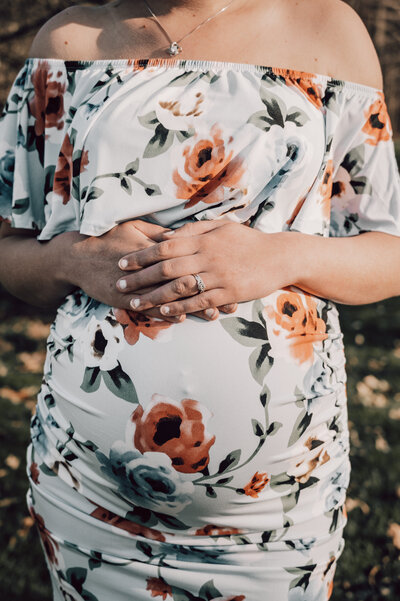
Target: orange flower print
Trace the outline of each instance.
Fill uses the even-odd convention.
[[[277,302],[277,310],[267,306],[266,309],[267,315],[277,323],[282,329],[288,332],[286,338],[290,340],[290,350],[293,357],[301,363],[312,360],[314,352],[313,343],[327,339],[325,322],[318,315],[316,302],[309,294],[304,294],[304,299],[297,293],[288,291],[279,295]]]
[[[198,536],[212,536],[216,537],[221,536],[227,536],[239,534],[242,532],[238,528],[225,527],[220,527],[210,524],[196,530],[195,535]]]
[[[284,76],[286,79],[288,85],[296,86],[311,102],[316,108],[320,108],[324,105],[322,99],[323,95],[322,86],[314,81],[317,75],[311,74],[305,74],[301,72],[290,70],[286,70]]]
[[[57,541],[52,537],[50,532],[45,526],[43,518],[38,514],[34,511],[33,507],[30,507],[29,510],[31,516],[35,521],[45,552],[50,563],[58,565],[58,560],[56,556],[56,550],[59,550],[59,545]]]
[[[139,339],[141,333],[154,341],[161,331],[172,326],[171,322],[164,321],[149,317],[139,312],[129,310],[115,309],[113,310],[116,320],[124,327],[124,336],[129,345],[134,345]]]
[[[36,462],[32,462],[30,466],[30,474],[31,478],[35,484],[39,484],[39,471],[38,466]]]
[[[249,483],[243,488],[245,494],[254,498],[258,498],[258,495],[270,481],[269,476],[265,473],[261,472],[261,473],[257,471],[253,476]]]
[[[50,65],[47,60],[39,61],[37,69],[33,73],[31,79],[34,90],[34,96],[29,102],[29,108],[31,113],[35,119],[35,135],[40,136],[44,133],[45,129],[54,127],[59,130],[64,127],[64,123],[62,119],[64,115],[64,96],[66,88],[65,84],[55,81],[51,81]]]
[[[127,519],[123,518],[104,508],[96,505],[96,508],[90,515],[95,518],[107,523],[118,528],[120,528],[128,532],[133,535],[139,535],[152,540],[156,540],[161,542],[165,542],[165,536],[159,531],[133,522]]]
[[[181,176],[178,169],[174,169],[173,180],[177,188],[176,193],[177,197],[188,200],[184,208],[189,208],[201,201],[207,203],[216,203],[224,201],[224,187],[233,188],[237,187],[244,173],[243,160],[239,157],[233,158],[233,149],[227,155],[221,130],[215,123],[211,129],[209,138],[197,141],[192,148],[190,144],[185,147],[183,154],[185,159],[184,168],[186,179]],[[234,139],[230,137],[228,143]]]
[[[149,452],[162,452],[169,456],[176,471],[184,473],[195,473],[204,469],[209,464],[209,450],[215,441],[215,436],[211,436],[206,430],[204,421],[209,417],[210,413],[195,400],[189,399],[184,399],[179,403],[161,395],[154,394],[149,405],[145,410],[139,405],[133,413],[131,419],[135,426],[134,439],[134,447],[142,453]]]
[[[327,596],[327,600],[329,601],[329,600],[331,597],[333,590],[333,580],[329,583],[328,587]]]
[[[312,459],[304,460],[296,464],[296,469],[299,473],[299,475],[295,475],[295,481],[303,484],[308,481],[312,473],[317,467],[326,463],[330,460],[330,456],[324,447],[321,446],[315,455],[314,449],[323,444],[315,438],[317,437],[309,437],[304,444],[310,452],[314,451]],[[314,447],[317,443],[317,447]]]
[[[375,101],[365,113],[366,122],[362,130],[368,137],[366,143],[375,146],[381,141],[387,141],[391,138],[392,132],[392,128],[390,118],[388,114],[383,92],[378,93],[379,98]]]
[[[146,590],[151,591],[151,596],[154,597],[161,596],[164,601],[165,601],[168,595],[172,597],[172,591],[170,585],[162,578],[157,578],[153,577],[146,579],[147,585]]]
[[[62,144],[60,151],[56,168],[54,179],[53,189],[55,193],[62,197],[64,205],[68,203],[70,199],[71,191],[72,177],[75,176],[84,171],[89,162],[88,157],[88,151],[82,151],[81,158],[80,157],[78,172],[76,172],[75,162],[72,158],[74,148],[67,133]]]
[[[333,172],[334,168],[332,160],[328,160],[327,164],[324,172],[323,179],[319,188],[319,192],[321,196],[319,203],[322,207],[322,212],[323,218],[327,221],[329,220],[330,216],[331,201],[333,184]]]

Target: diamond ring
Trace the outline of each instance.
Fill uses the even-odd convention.
[[[201,293],[205,291],[206,289],[204,282],[201,277],[197,274],[192,274],[196,281],[197,286],[198,290],[198,293]]]

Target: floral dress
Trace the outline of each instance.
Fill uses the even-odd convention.
[[[51,577],[55,601],[147,601],[154,598],[166,601],[326,601],[331,595],[336,562],[343,549],[344,505],[349,473],[345,359],[336,304],[291,286],[250,302],[240,303],[236,313],[208,323],[192,315],[177,324],[106,306],[76,289],[59,308],[48,339],[43,381],[32,423],[27,468],[29,480],[28,506],[38,526]],[[172,229],[195,220],[230,219],[266,233],[294,231],[317,236],[353,236],[374,230],[400,236],[400,181],[383,91],[321,75],[247,64],[176,59],[73,61],[28,59],[13,84],[0,125],[0,215],[14,227],[36,230],[38,240],[46,241],[62,232],[75,230],[98,237],[123,221],[140,218]]]

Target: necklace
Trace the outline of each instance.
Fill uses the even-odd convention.
[[[209,17],[198,25],[192,30],[186,34],[177,41],[173,41],[152,10],[147,1],[148,0],[143,0],[149,11],[154,18],[165,34],[170,44],[166,51],[169,55],[174,56],[182,52],[182,47],[180,46],[180,42],[190,35],[195,32],[204,25],[216,17],[227,9],[235,0],[231,0],[228,4],[213,15]]]

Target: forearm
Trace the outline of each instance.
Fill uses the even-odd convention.
[[[334,302],[352,305],[373,303],[391,297],[400,295],[400,238],[377,232],[371,232],[348,238],[328,238],[291,232],[283,235],[288,236],[289,256],[293,256],[295,275],[293,284],[317,296],[333,300]]]
[[[65,296],[71,292],[75,287],[68,279],[65,264],[72,244],[80,235],[76,232],[69,232],[58,236],[47,242],[38,242],[36,238],[20,235],[10,235],[0,239],[0,250],[2,258],[0,265],[0,282],[10,293],[28,303],[46,308],[54,308],[58,306]]]

